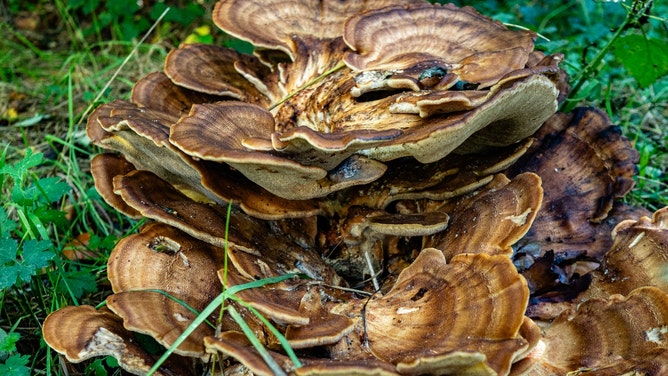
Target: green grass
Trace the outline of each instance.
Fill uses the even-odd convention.
[[[190,35],[217,43],[226,42],[222,33],[195,35],[193,31],[197,26],[212,25],[205,12],[213,2],[206,2],[178,17],[173,15],[166,18],[132,56],[108,89],[103,89],[136,45],[137,40],[157,18],[156,9],[134,9],[132,20],[141,20],[134,29],[124,14],[103,1],[87,2],[59,0],[54,3],[42,1],[27,5],[15,0],[1,6],[0,71],[0,190],[2,196],[0,215],[0,374],[32,375],[39,374],[64,374],[55,353],[47,349],[41,338],[40,324],[49,313],[63,306],[77,304],[96,304],[110,293],[106,275],[106,259],[116,240],[134,230],[138,224],[116,213],[103,202],[93,187],[89,171],[89,158],[98,151],[89,144],[84,131],[84,115],[100,92],[100,103],[127,97],[134,82],[147,73],[160,70],[167,52]],[[567,57],[564,66],[579,89],[564,106],[589,105],[604,108],[641,154],[636,188],[625,200],[653,210],[668,205],[668,131],[668,78],[647,76],[653,71],[643,65],[645,60],[624,56],[624,38],[634,36],[661,41],[631,55],[655,54],[660,46],[667,50],[668,30],[665,20],[650,18],[647,23],[619,31],[617,43],[609,43],[626,19],[631,4],[587,1],[530,1],[517,5],[491,0],[475,3],[477,9],[502,21],[527,27],[550,39],[538,41],[539,48],[549,52],[562,52]],[[105,359],[84,364],[78,371],[93,374],[119,373]],[[16,27],[19,17],[32,17],[42,23],[35,30]],[[64,253],[71,248],[87,251],[84,258],[67,258]],[[668,15],[668,3],[654,4],[653,15]],[[190,2],[184,2],[175,6],[190,7]],[[87,238],[85,244],[77,243],[77,239]],[[660,55],[656,61],[661,70]]]

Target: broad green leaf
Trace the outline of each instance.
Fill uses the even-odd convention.
[[[2,207],[0,207],[0,238],[5,239],[9,238],[11,234],[17,227],[17,223],[13,220],[8,217],[6,210]]]
[[[31,149],[27,149],[25,157],[21,160],[12,165],[8,165],[6,164],[0,168],[0,174],[6,174],[12,177],[16,181],[22,181],[23,178],[27,173],[30,168],[37,166],[42,163],[43,158],[43,154],[39,153],[33,154]]]
[[[36,189],[47,196],[45,197],[42,195],[40,196],[46,199],[46,202],[51,203],[55,202],[59,200],[64,196],[71,191],[71,186],[57,177],[48,177],[39,179],[35,184],[31,185],[30,189]]]
[[[62,274],[67,283],[62,282],[58,284],[57,289],[61,294],[67,294],[67,290],[71,291],[72,295],[79,299],[86,293],[92,293],[97,291],[97,286],[94,272],[87,268],[77,271],[69,271]]]
[[[20,339],[20,334],[15,332],[6,333],[2,328],[0,330],[0,357],[4,352],[4,354],[14,352],[16,351],[16,345],[15,347],[16,342]]]
[[[52,246],[51,241],[45,240],[40,241],[34,240],[27,240],[23,243],[22,252],[18,256],[17,249],[18,245],[15,239],[0,239],[0,289],[10,288],[18,282],[23,283],[29,282],[31,277],[40,269],[47,266],[49,261],[56,255],[50,250]]]
[[[2,270],[2,266],[10,262],[15,262],[16,260],[18,248],[18,244],[17,240],[9,238],[2,238],[0,241],[0,270]],[[1,275],[4,273],[0,273],[0,279]]]
[[[668,42],[657,39],[647,39],[641,35],[633,34],[620,37],[613,45],[613,50],[615,55],[620,61],[625,68],[636,80],[641,87],[645,88],[652,84],[659,78],[668,74]]]
[[[4,375],[19,376],[30,376],[30,369],[26,365],[30,362],[30,357],[27,355],[20,355],[16,354],[7,358],[4,364],[0,364],[0,374]]]

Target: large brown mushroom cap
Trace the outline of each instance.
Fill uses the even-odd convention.
[[[367,304],[365,320],[371,352],[380,359],[397,364],[400,371],[418,374],[425,373],[454,373],[472,368],[488,368],[500,373],[507,373],[519,353],[526,352],[529,343],[518,334],[524,320],[524,311],[529,295],[526,283],[506,256],[496,256],[463,254],[455,256],[447,265],[442,252],[436,249],[423,249],[415,261],[401,273],[391,291],[381,298],[372,300]]]
[[[593,299],[580,305],[577,310],[569,310],[561,314],[547,329],[544,337],[545,347],[542,357],[542,367],[550,371],[545,374],[563,374],[585,368],[601,370],[605,374],[620,374],[613,370],[638,371],[653,358],[657,356],[657,350],[664,358],[668,348],[668,341],[665,335],[666,322],[668,322],[668,294],[654,287],[643,287],[632,292],[626,298],[619,295],[615,295],[606,300],[600,299]],[[662,372],[652,372],[657,375]]]
[[[481,15],[471,8],[458,8],[451,4],[439,5],[422,4],[417,6],[399,7],[389,7],[372,11],[350,18],[346,23],[344,39],[355,52],[346,53],[345,63],[357,70],[375,70],[399,71],[414,67],[423,62],[429,64],[420,66],[421,72],[418,78],[427,79],[425,73],[439,68],[443,71],[442,75],[453,74],[463,81],[479,84],[481,89],[489,86],[511,71],[523,68],[527,63],[529,54],[533,49],[534,33],[526,31],[511,31],[501,24]]]

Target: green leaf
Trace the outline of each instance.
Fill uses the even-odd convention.
[[[57,287],[58,292],[65,295],[68,289],[78,300],[86,293],[92,293],[97,291],[97,286],[94,273],[90,269],[86,268],[81,270],[62,273],[63,277],[65,278],[67,283],[59,283]]]
[[[16,342],[20,339],[20,334],[15,332],[6,333],[2,328],[0,331],[0,356],[7,353],[11,353],[16,351],[16,345],[15,347]]]
[[[647,39],[641,35],[633,34],[620,37],[613,45],[613,50],[615,55],[620,61],[625,68],[637,81],[642,88],[646,88],[653,83],[659,78],[668,74],[668,42],[657,39]]]
[[[11,234],[17,227],[17,222],[9,218],[5,209],[0,206],[0,238],[5,239],[10,238]]]
[[[50,241],[46,240],[26,240],[23,244],[21,255],[17,253],[18,243],[13,239],[0,239],[0,289],[10,288],[18,282],[23,283],[29,282],[31,277],[40,269],[47,266],[49,261],[56,255],[51,251],[52,245]]]
[[[51,203],[55,202],[59,200],[64,196],[71,191],[71,186],[57,177],[48,177],[39,179],[35,184],[31,185],[30,189],[37,189],[42,192],[47,196],[45,197],[42,195],[41,197],[45,198],[47,203]]]
[[[41,153],[32,154],[32,149],[27,149],[26,155],[22,160],[17,162],[13,165],[3,165],[0,169],[0,175],[3,174],[9,175],[11,177],[16,181],[22,181],[23,177],[26,175],[30,168],[37,166],[42,163],[43,158],[43,154]]]
[[[16,354],[11,356],[6,360],[4,364],[0,364],[0,374],[4,375],[19,376],[30,376],[30,369],[25,366],[29,363],[30,357],[27,355],[20,355]]]

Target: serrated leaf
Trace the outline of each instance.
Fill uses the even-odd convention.
[[[97,291],[97,286],[95,276],[90,269],[84,269],[79,271],[63,273],[63,277],[66,279],[66,283],[60,283],[57,288],[58,292],[63,294],[67,294],[68,290],[78,299],[82,297],[86,293],[92,293]]]
[[[641,87],[645,88],[652,84],[659,78],[668,74],[668,42],[657,39],[646,39],[643,35],[632,34],[621,37],[614,42],[613,49],[615,55],[626,69],[636,80]]]
[[[50,250],[52,246],[50,241],[46,240],[26,240],[23,244],[22,251],[19,256],[16,249],[18,246],[16,240],[12,239],[0,239],[0,289],[9,288],[13,286],[17,283],[25,283],[29,282],[31,277],[40,269],[46,267],[51,259],[56,255]]]
[[[4,364],[0,364],[0,374],[4,375],[21,376],[30,376],[30,369],[26,365],[30,362],[30,357],[27,355],[20,355],[16,354],[7,358]]]
[[[31,149],[27,149],[25,157],[21,160],[12,165],[5,165],[0,168],[0,174],[6,174],[13,178],[16,181],[21,181],[27,173],[30,168],[37,166],[42,163],[43,158],[43,154],[39,153],[33,154]]]
[[[10,353],[16,351],[16,345],[15,347],[16,342],[20,339],[20,334],[15,332],[6,333],[2,328],[0,331],[0,354],[6,353]]]
[[[6,210],[2,207],[0,207],[0,238],[5,239],[10,237],[12,232],[17,228],[17,223],[13,220],[8,217]]]
[[[71,191],[71,186],[66,183],[59,178],[55,177],[49,177],[40,179],[35,183],[30,186],[29,189],[34,189],[41,193],[40,194],[39,197],[43,198],[49,203],[55,202],[59,200],[64,196]]]

